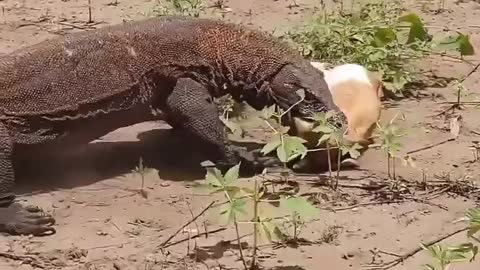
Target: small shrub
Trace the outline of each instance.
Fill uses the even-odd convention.
[[[298,31],[291,31],[287,33],[286,38],[294,43],[305,56],[335,65],[346,63],[356,63],[364,66],[368,69],[383,75],[386,90],[401,94],[407,84],[416,80],[417,71],[412,64],[413,61],[429,56],[435,49],[459,51],[461,55],[473,55],[474,51],[467,35],[456,33],[443,40],[435,41],[428,32],[420,17],[414,13],[405,13],[399,2],[390,2],[386,3],[382,2],[365,4],[357,11],[352,11],[352,13],[338,12],[325,13],[314,18],[314,20]]]
[[[157,5],[150,11],[148,15],[153,17],[157,16],[174,15],[182,15],[194,17],[198,17],[204,12],[205,8],[202,0],[162,0],[164,1],[159,1]]]
[[[424,267],[429,270],[448,270],[452,263],[465,262],[470,262],[474,261],[478,252],[478,246],[473,244],[472,241],[458,245],[450,246],[436,244],[428,246],[421,244],[422,248],[427,251],[434,260],[434,263],[426,264]],[[480,231],[480,208],[474,208],[467,210],[465,217],[461,220],[469,222],[467,236],[475,242],[479,243],[478,238],[474,236]]]
[[[292,234],[288,233],[288,226],[286,231],[283,232],[278,220],[282,220],[281,216],[273,217],[265,214],[268,210],[262,212],[262,206],[273,201],[264,199],[264,189],[260,188],[257,178],[255,181],[253,190],[250,188],[240,187],[237,182],[240,164],[237,165],[229,169],[224,175],[216,168],[208,168],[205,180],[206,183],[196,185],[211,194],[222,193],[227,200],[227,203],[222,205],[219,212],[220,221],[225,225],[232,224],[234,225],[239,246],[239,251],[245,270],[252,269],[256,269],[256,262],[257,238],[262,235],[269,241],[278,240],[292,240],[296,241],[301,230],[307,221],[318,215],[319,210],[308,201],[302,197],[284,197],[280,199],[280,207],[277,208],[281,214],[287,212],[287,216],[283,218],[289,225],[293,226],[293,230]],[[253,232],[254,238],[252,257],[249,268],[240,243],[239,225],[244,223],[249,224],[253,224]],[[249,200],[253,205],[253,217],[247,221],[241,221],[241,218],[248,216],[247,203]],[[292,239],[285,239],[285,235],[293,235]]]

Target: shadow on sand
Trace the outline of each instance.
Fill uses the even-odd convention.
[[[17,194],[32,193],[43,193],[58,189],[66,189],[88,185],[105,179],[117,177],[130,172],[138,163],[141,156],[146,167],[157,169],[161,179],[173,181],[190,181],[205,178],[205,169],[201,167],[200,163],[208,159],[208,149],[202,149],[202,144],[193,139],[168,129],[154,129],[138,134],[139,141],[125,141],[111,142],[99,141],[68,149],[61,153],[43,153],[33,152],[27,157],[15,158],[14,161],[17,184],[16,188]],[[258,144],[246,144],[235,143],[236,145],[249,147],[259,147]]]

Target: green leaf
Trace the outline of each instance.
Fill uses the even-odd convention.
[[[455,50],[459,51],[462,56],[469,55],[474,55],[475,51],[471,43],[470,44],[470,39],[469,35],[465,35],[461,33],[460,33],[456,36],[451,36],[447,37],[444,41],[439,42],[438,48],[446,50]]]
[[[209,193],[213,191],[216,191],[216,189],[212,188],[212,185],[208,184],[198,183],[194,183],[192,186],[193,189],[197,191],[195,192],[202,193]]]
[[[387,54],[385,51],[381,50],[377,50],[372,53],[368,55],[368,59],[373,62],[376,62],[382,60],[386,58]]]
[[[411,43],[415,41],[417,39],[423,41],[428,41],[430,38],[424,25],[422,21],[419,16],[414,13],[410,13],[399,18],[400,23],[401,22],[407,22],[411,24],[408,38],[407,43]]]
[[[312,218],[319,214],[319,210],[310,203],[306,198],[302,197],[295,197],[285,198],[285,197],[280,200],[280,206],[281,208],[288,209],[297,214],[301,219],[306,221],[307,220]]]
[[[225,185],[227,186],[233,183],[238,179],[239,175],[239,171],[240,165],[242,163],[238,163],[238,164],[232,167],[225,173],[224,177]]]
[[[264,219],[259,222],[260,227],[259,231],[260,235],[267,239],[270,242],[277,240],[282,239],[282,235],[277,225],[273,223],[270,219]]]
[[[316,114],[315,112],[311,118],[316,122],[323,123],[325,123],[327,119],[326,113],[322,112],[317,112]]]
[[[446,248],[449,252],[448,261],[453,262],[458,262],[469,261],[476,255],[475,250],[475,246],[471,243],[467,243],[456,246]]]
[[[240,187],[234,186],[228,186],[223,189],[224,192],[227,192],[228,196],[232,199],[235,199],[239,196],[236,196],[242,192],[242,191]]]
[[[265,120],[270,119],[275,113],[276,106],[275,104],[270,106],[266,108],[264,108],[261,112],[261,116],[259,116]]]
[[[472,208],[467,210],[465,215],[470,222],[473,222],[480,223],[480,208]]]
[[[471,43],[470,44],[470,39],[469,35],[459,34],[458,40],[459,44],[459,49],[462,56],[470,55],[474,55],[475,53],[474,49]]]
[[[398,72],[396,72],[392,78],[393,80],[392,82],[393,86],[396,90],[400,90],[403,89],[408,82],[408,81],[404,73]]]
[[[229,120],[222,116],[220,116],[220,119],[223,123],[230,131],[232,134],[236,134],[240,132],[241,133],[243,132],[242,128],[237,124]]]
[[[360,157],[361,153],[356,149],[351,148],[348,152],[351,158],[356,159],[359,157]]]
[[[480,209],[478,208],[471,208],[466,211],[466,215],[465,216],[466,218],[469,222],[469,230],[467,231],[467,235],[468,237],[472,237],[477,234],[480,230]]]
[[[220,213],[221,220],[222,220],[224,224],[228,224],[232,222],[234,218],[239,216],[240,215],[246,215],[245,204],[246,206],[246,200],[242,199],[236,199],[232,201],[232,202],[222,206],[222,210]]]
[[[307,148],[302,144],[306,142],[307,141],[303,139],[295,136],[283,135],[283,143],[279,146],[277,148],[277,156],[281,162],[286,163],[295,158],[301,155],[305,156],[307,152]]]
[[[304,156],[307,154],[307,149],[304,144],[307,141],[302,138],[294,136],[289,136],[285,135],[283,141],[283,145],[285,149],[285,153],[287,154],[287,162],[292,160],[297,157],[301,155]]]
[[[387,44],[392,42],[396,40],[396,35],[395,31],[392,28],[380,27],[376,29],[374,36],[374,42],[377,47],[383,47]]]
[[[318,146],[329,140],[331,138],[332,134],[323,134],[318,141],[317,146]]]
[[[286,135],[284,137],[284,143],[290,145],[302,145],[307,142],[305,139],[296,136],[292,136]]]
[[[282,163],[287,163],[288,161],[288,154],[287,152],[284,144],[282,144],[276,149],[277,155],[277,156]]]
[[[389,146],[389,152],[392,153],[400,151],[402,147],[402,144],[398,142],[392,142]]]
[[[216,168],[207,168],[207,171],[205,179],[207,183],[214,187],[223,187],[225,181],[220,171]]]
[[[270,141],[262,148],[261,153],[264,155],[266,155],[270,153],[274,150],[278,148],[281,144],[281,135],[275,135],[275,137]]]
[[[315,127],[312,131],[312,132],[319,133],[332,133],[333,131],[333,129],[328,126],[322,125]]]

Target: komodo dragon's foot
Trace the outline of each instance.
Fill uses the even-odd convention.
[[[55,223],[55,219],[41,209],[35,206],[23,206],[17,203],[11,203],[9,206],[0,208],[0,232],[7,233],[11,235],[27,235],[42,236],[56,233],[55,229],[51,226]]]
[[[246,151],[246,149],[240,148],[235,147],[235,152],[239,155],[242,162],[244,175],[248,174],[251,176],[261,173],[265,168],[272,167],[278,167],[283,165],[277,158],[270,156],[262,156],[261,149],[257,149],[250,151]]]

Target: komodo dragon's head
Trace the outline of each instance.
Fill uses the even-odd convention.
[[[321,71],[315,68],[307,61],[299,61],[301,62],[290,63],[284,66],[270,81],[270,95],[274,100],[282,109],[286,110],[290,108],[291,116],[304,119],[306,120],[316,113],[333,110],[337,112],[336,117],[332,118],[333,124],[337,125],[345,121],[345,117],[333,101],[331,93]],[[287,120],[291,125],[291,122]]]

